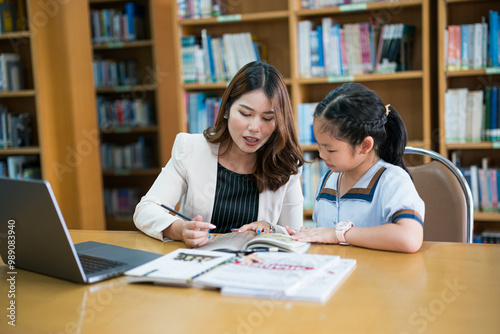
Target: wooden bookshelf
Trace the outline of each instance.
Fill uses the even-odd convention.
[[[100,229],[104,227],[103,214],[98,210],[92,210],[102,204],[99,171],[99,155],[94,140],[92,129],[95,129],[95,115],[87,112],[95,106],[91,87],[92,78],[90,54],[88,30],[80,28],[87,25],[87,5],[81,2],[73,2],[62,5],[54,2],[50,7],[39,1],[27,0],[14,3],[24,5],[26,30],[0,34],[0,48],[2,52],[12,52],[20,54],[23,67],[24,90],[12,92],[0,92],[1,104],[6,106],[10,112],[16,113],[27,112],[31,120],[31,145],[26,147],[17,147],[0,149],[0,161],[12,156],[35,156],[39,161],[42,178],[50,182],[66,222],[69,228]],[[64,25],[64,33],[60,32]]]
[[[167,163],[174,136],[170,130],[172,121],[176,116],[170,117],[167,110],[176,104],[176,97],[169,93],[172,89],[172,56],[169,48],[171,37],[168,33],[171,23],[165,19],[165,14],[172,10],[172,2],[167,0],[158,0],[152,1],[144,0],[124,1],[108,0],[89,0],[89,12],[96,10],[113,9],[117,11],[123,10],[126,3],[131,2],[144,8],[145,15],[144,19],[145,33],[144,39],[130,41],[124,40],[102,43],[92,43],[92,50],[94,59],[112,59],[118,61],[133,59],[137,64],[137,73],[138,83],[134,85],[124,85],[100,87],[95,87],[96,98],[103,97],[111,101],[126,99],[133,100],[137,98],[150,103],[153,119],[152,124],[137,126],[122,126],[100,127],[96,124],[99,129],[101,143],[121,145],[133,144],[143,137],[147,143],[145,148],[150,150],[150,158],[142,168],[121,168],[109,170],[103,167],[101,173],[103,189],[132,188],[139,190],[140,196],[144,195],[158,175],[162,166]],[[107,214],[106,219],[106,229],[133,229],[132,214],[136,203],[130,203],[131,214],[117,217]],[[104,213],[105,202],[100,205]],[[97,115],[98,111],[94,107],[92,111]],[[178,132],[176,127],[173,131]]]
[[[488,141],[473,143],[446,143],[445,94],[448,89],[457,88],[467,88],[471,90],[484,90],[487,86],[491,86],[500,81],[500,68],[483,68],[451,71],[447,69],[445,57],[446,52],[445,37],[445,31],[449,25],[471,24],[481,22],[483,17],[489,24],[489,9],[500,11],[500,2],[493,0],[439,0],[438,5],[438,73],[439,89],[438,93],[439,115],[439,150],[441,154],[450,158],[458,156],[462,167],[474,165],[481,167],[481,159],[485,157],[490,158],[489,167],[500,168],[500,161],[498,151],[500,143]],[[500,212],[486,212],[476,211],[474,215],[475,225],[475,231],[481,231],[486,223],[489,227],[493,222],[500,223]]]
[[[333,7],[317,9],[301,9],[301,0],[279,0],[275,1],[258,0],[254,1],[234,2],[222,1],[227,10],[222,17],[215,17],[195,19],[191,18],[179,19],[174,11],[173,26],[174,36],[180,36],[174,42],[175,62],[177,66],[178,126],[179,131],[187,131],[186,106],[183,98],[185,93],[194,92],[206,92],[217,93],[220,97],[227,86],[227,82],[208,83],[184,83],[182,77],[181,36],[194,35],[200,36],[202,29],[206,29],[208,34],[219,37],[226,33],[250,32],[268,47],[268,57],[263,60],[274,66],[282,73],[288,86],[295,114],[299,103],[319,102],[330,91],[342,83],[351,81],[360,82],[379,93],[385,103],[389,103],[400,112],[408,128],[410,144],[431,149],[431,119],[430,26],[430,9],[428,0],[404,0],[397,2],[384,2],[363,4],[354,6]],[[416,36],[413,44],[412,67],[410,71],[381,74],[356,75],[344,78],[335,78],[334,82],[329,78],[301,78],[299,74],[298,44],[298,22],[302,20],[310,20],[319,25],[322,17],[330,17],[338,24],[368,22],[370,17],[381,20],[385,19],[384,23],[404,23],[416,26]],[[315,145],[302,146],[304,151],[318,151]],[[305,216],[310,218],[311,210],[305,210]]]

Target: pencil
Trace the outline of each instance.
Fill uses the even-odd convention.
[[[192,219],[171,208],[161,203],[157,202],[155,203],[157,204],[163,208],[177,215],[187,221],[194,221],[194,219]]]

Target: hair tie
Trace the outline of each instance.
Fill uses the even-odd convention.
[[[385,105],[386,111],[385,116],[386,114],[386,117],[389,115],[390,109],[389,110],[390,104],[386,104],[388,105]]]

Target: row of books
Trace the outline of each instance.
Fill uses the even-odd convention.
[[[379,2],[397,2],[401,0],[301,0],[301,9],[315,9],[331,7],[339,6],[344,5],[359,4],[363,4]]]
[[[447,143],[457,143],[488,141],[496,141],[500,140],[500,119],[497,112],[500,108],[500,86],[489,86],[482,90],[475,90],[471,91],[465,88],[448,89],[445,95],[445,128],[446,134],[445,139]]]
[[[471,189],[474,205],[474,209],[485,212],[500,212],[499,200],[500,196],[500,168],[489,168],[487,164],[487,158],[484,158],[481,166],[473,165],[466,168],[460,168]]]
[[[0,91],[18,91],[24,89],[23,68],[21,60],[20,55],[15,53],[0,53]]]
[[[120,99],[112,100],[99,95],[97,97],[97,104],[99,127],[102,130],[112,128],[128,127],[149,126],[155,124],[155,122],[151,103],[142,99]]]
[[[26,21],[26,15],[25,0],[2,0],[0,3],[0,33],[19,31],[26,30],[27,26]]]
[[[474,243],[479,243],[496,244],[500,244],[500,230],[496,229],[488,229],[484,231],[483,231],[480,235],[474,236]]]
[[[187,117],[185,118],[188,120],[187,127],[189,133],[202,133],[207,127],[213,126],[218,115],[221,98],[220,98],[213,94],[197,92],[185,93],[185,97]]]
[[[299,69],[300,76],[304,78],[317,77],[326,77],[347,76],[374,73],[392,73],[396,71],[405,71],[411,69],[411,61],[412,45],[416,27],[403,24],[391,24],[382,26],[380,31],[372,24],[367,22],[339,25],[333,23],[333,19],[329,17],[324,17],[319,26],[313,27],[313,22],[309,20],[303,20],[298,23]]]
[[[315,140],[312,127],[313,121],[313,115],[316,107],[319,103],[302,103],[297,106],[297,121],[299,141],[300,145],[309,145],[316,144],[316,140]]]
[[[142,137],[139,137],[137,142],[123,145],[108,143],[102,143],[100,149],[102,169],[106,171],[126,171],[150,168],[151,166],[151,151],[150,149],[151,145],[146,143],[146,138]]]
[[[222,37],[214,37],[208,34],[204,28],[200,36],[189,35],[181,37],[181,47],[182,69],[183,79],[185,83],[223,82],[228,80],[234,76],[241,67],[250,62],[260,59],[260,53],[261,45],[253,40],[252,35],[248,32],[229,34],[223,34]]]
[[[177,0],[177,13],[179,19],[185,19],[189,18],[194,19],[214,17],[226,14],[225,13],[226,4],[222,4],[222,0]]]
[[[315,196],[320,179],[324,175],[329,171],[328,167],[322,159],[318,158],[317,153],[309,152],[304,152],[304,158],[309,163],[305,163],[303,167],[302,181],[302,185],[304,200],[304,209],[313,209],[314,204]]]
[[[140,190],[137,188],[104,188],[104,196],[105,212],[106,216],[131,217],[133,214],[136,206],[139,201],[140,197]]]
[[[449,25],[445,32],[445,57],[447,70],[451,71],[473,69],[479,69],[487,67],[499,67],[498,48],[498,39],[492,36],[498,34],[498,28],[493,24],[488,25],[483,17],[483,21],[479,23],[458,25]],[[495,18],[496,22],[498,22],[498,18]],[[492,29],[496,29],[495,33]]]
[[[0,148],[6,148],[25,147],[31,145],[31,135],[32,131],[31,126],[31,119],[28,113],[9,113],[7,107],[0,105]]]
[[[17,179],[41,179],[41,172],[39,160],[37,156],[25,155],[16,155],[12,156],[8,156],[5,160],[0,160],[0,177],[7,177]]]
[[[120,42],[127,42],[146,39],[145,20],[145,9],[143,5],[132,2],[126,2],[122,9],[114,9],[90,10],[90,19],[92,35],[92,40],[93,44]]]
[[[111,59],[98,59],[93,61],[94,84],[96,88],[103,87],[131,86],[138,85],[138,76],[137,61],[133,59],[123,61],[119,61]]]

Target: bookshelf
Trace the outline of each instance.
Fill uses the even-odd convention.
[[[379,2],[310,9],[302,9],[300,0],[278,0],[274,1],[259,0],[235,2],[222,0],[221,7],[226,11],[217,17],[179,18],[178,13],[174,13],[173,26],[174,36],[179,36],[174,42],[175,63],[177,64],[178,127],[179,131],[188,131],[187,106],[184,98],[185,94],[196,92],[208,92],[221,96],[228,82],[184,83],[182,66],[183,60],[181,40],[183,36],[195,35],[200,37],[204,30],[213,37],[220,37],[224,34],[250,32],[267,50],[260,59],[274,66],[282,73],[287,84],[296,116],[299,104],[319,102],[330,90],[343,83],[353,81],[359,82],[376,91],[385,103],[390,103],[402,116],[408,129],[409,145],[431,149],[431,119],[430,16],[429,0],[403,0],[395,2]],[[380,25],[402,23],[415,26],[416,30],[412,49],[410,70],[391,73],[361,74],[337,77],[330,76],[305,78],[300,75],[299,47],[298,42],[299,34],[298,23],[309,19],[313,26],[321,25],[321,19],[328,16],[337,24],[359,23],[371,20]],[[317,152],[315,145],[305,145],[301,148],[306,152]],[[305,210],[305,217],[310,218],[312,210]]]
[[[171,146],[177,129],[171,129],[176,116],[168,116],[168,110],[176,102],[176,97],[171,97],[172,56],[169,48],[171,37],[167,32],[170,22],[163,16],[172,10],[170,1],[162,0],[153,1],[141,0],[130,1],[102,0],[89,0],[90,29],[92,33],[93,68],[96,105],[93,109],[98,119],[96,124],[99,132],[100,142],[102,189],[104,196],[102,207],[105,215],[106,228],[124,230],[135,229],[132,219],[134,209],[141,196],[147,192],[159,173],[161,168],[168,160]],[[107,29],[102,22],[111,22]]]
[[[37,102],[35,78],[33,67],[33,46],[31,32],[27,24],[26,3],[22,2],[19,10],[12,4],[0,4],[2,25],[0,31],[0,86],[0,175],[4,177],[35,179],[39,179],[42,172],[40,162],[41,153],[37,117]],[[19,124],[25,130],[19,130],[16,124],[21,117],[26,120]],[[18,18],[14,16],[18,13],[24,13],[24,16]]]
[[[87,8],[84,3],[74,3],[62,5],[58,3],[47,4],[36,1],[27,0],[11,2],[23,7],[18,18],[24,19],[25,25],[21,30],[0,33],[0,48],[2,52],[19,54],[22,66],[22,79],[24,86],[21,90],[15,91],[0,92],[0,104],[7,107],[11,113],[28,113],[31,124],[31,131],[28,146],[0,148],[0,161],[5,161],[10,157],[33,156],[38,163],[40,172],[36,177],[49,180],[69,228],[103,229],[103,218],[98,211],[91,209],[101,204],[100,179],[94,179],[98,171],[99,156],[92,146],[92,130],[95,120],[84,111],[94,106],[92,91],[88,89],[86,83],[91,81],[90,57],[86,60],[85,56],[91,54],[87,43],[81,43],[89,38],[86,30],[76,28],[86,25],[86,17],[81,16]],[[75,25],[66,27],[61,35],[61,26],[70,21]]]
[[[500,11],[500,2],[492,0],[450,0],[438,2],[438,60],[438,73],[439,89],[438,93],[439,115],[439,150],[442,155],[458,160],[461,167],[467,169],[471,166],[477,166],[481,168],[482,158],[488,158],[488,168],[500,168],[500,161],[498,152],[499,142],[483,136],[472,142],[468,137],[464,140],[458,140],[448,139],[450,130],[455,128],[450,123],[450,114],[446,112],[446,95],[448,91],[465,88],[469,91],[482,91],[481,112],[483,119],[487,117],[482,108],[486,103],[486,91],[500,82],[500,69],[491,65],[487,59],[489,47],[482,49],[481,54],[486,50],[486,56],[480,66],[462,60],[459,66],[453,66],[452,56],[454,52],[450,50],[450,46],[456,43],[451,43],[449,31],[453,30],[455,26],[460,26],[462,30],[465,25],[469,26],[483,22],[488,23],[488,32],[490,28],[489,10]],[[493,228],[498,230],[500,221],[500,212],[494,210],[487,212],[480,207],[476,209],[474,216],[475,224],[475,234],[479,235],[484,229]],[[468,38],[463,40],[475,45]],[[477,51],[473,50],[469,54]],[[471,122],[466,117],[467,122]]]

